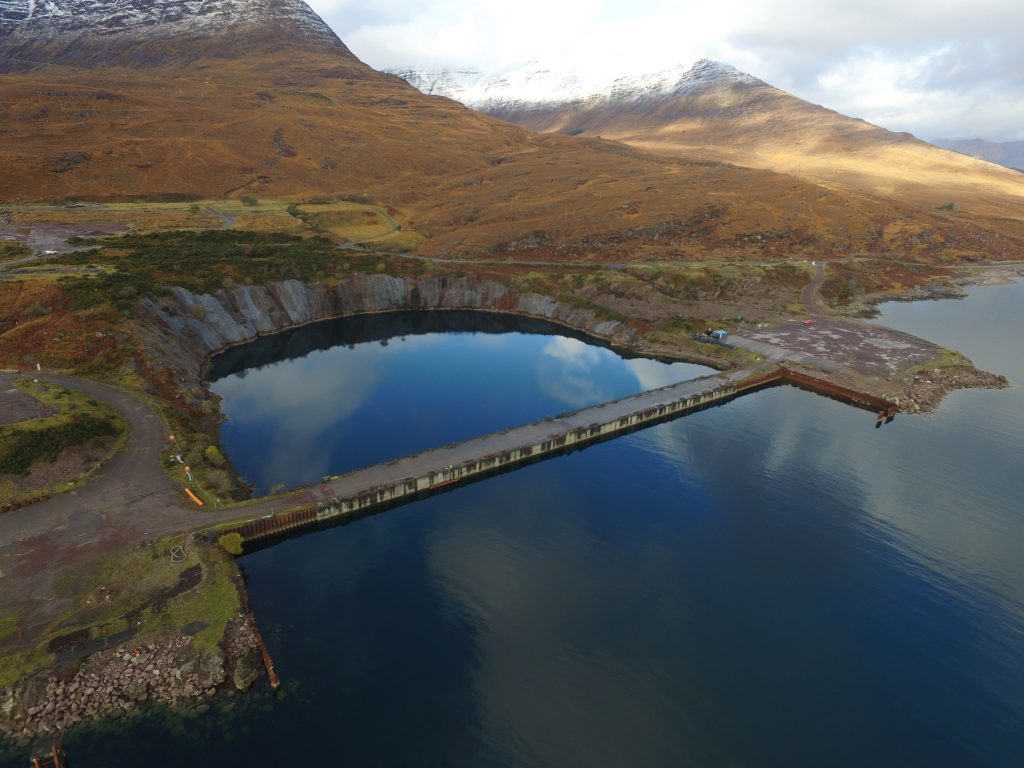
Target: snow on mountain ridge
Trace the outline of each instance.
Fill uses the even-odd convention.
[[[247,24],[285,23],[326,42],[338,41],[337,37],[327,24],[302,0],[0,0],[0,38],[66,37],[86,34],[107,37],[143,37],[167,38],[208,34]]]
[[[655,73],[619,77],[609,81],[587,73],[568,72],[558,73],[535,62],[495,75],[469,71],[452,71],[428,72],[411,69],[390,71],[428,95],[442,95],[484,112],[546,108],[572,104],[621,103],[672,98],[723,85],[733,84],[760,85],[761,81],[724,63],[703,59],[689,67],[681,65]]]

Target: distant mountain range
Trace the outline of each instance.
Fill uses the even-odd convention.
[[[635,104],[676,99],[695,93],[733,84],[764,85],[761,81],[727,64],[704,59],[689,67],[681,66],[651,74],[618,77],[610,81],[576,72],[561,72],[533,63],[494,75],[486,75],[471,71],[451,71],[427,72],[410,69],[390,71],[426,93],[451,98],[477,110],[495,114],[513,114],[557,108],[595,109],[604,106]]]
[[[931,142],[935,145],[976,158],[1024,172],[1024,141],[1000,142],[994,142],[981,139],[939,139]]]
[[[955,208],[993,216],[1019,215],[1024,203],[1024,180],[1018,175],[938,148],[904,133],[895,133],[797,98],[727,64],[708,60],[642,76],[622,77],[602,83],[584,73],[558,72],[533,64],[493,75],[467,72],[394,72],[424,92],[446,96],[493,116],[536,131],[584,137],[599,136],[667,156],[720,161],[790,174],[829,188],[888,196],[933,208],[953,202]]]

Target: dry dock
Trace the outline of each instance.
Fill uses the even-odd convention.
[[[896,405],[781,366],[759,374],[745,369],[686,381],[495,433],[325,479],[321,484],[258,504],[267,512],[227,527],[241,534],[248,542],[332,519],[368,512],[373,508],[396,503],[489,474],[565,452],[714,405],[761,388],[786,383],[823,394],[878,414],[879,422],[896,414]]]

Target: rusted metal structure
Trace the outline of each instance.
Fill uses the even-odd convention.
[[[879,414],[879,418],[892,420],[899,408],[895,403],[879,397],[845,387],[824,379],[783,366],[778,367],[764,374],[746,379],[738,384],[738,389],[743,393],[777,384],[787,384],[828,397],[853,406]]]
[[[56,742],[52,742],[49,747],[41,750],[35,750],[30,760],[30,764],[31,768],[67,768],[66,757],[65,752],[62,745]]]
[[[270,686],[275,690],[280,687],[280,680],[275,668],[274,663],[260,631],[254,614],[249,606],[248,591],[242,575],[236,572],[234,579],[241,601],[243,613],[248,617],[267,675]]]

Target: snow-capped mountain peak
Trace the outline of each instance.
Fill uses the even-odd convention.
[[[147,64],[160,59],[158,52],[146,49],[147,44],[230,36],[262,36],[265,40],[275,39],[280,45],[311,43],[325,45],[348,51],[330,28],[303,0],[0,0],[0,70],[18,61],[88,65],[107,63]],[[178,53],[187,61],[190,52],[183,50]]]
[[[0,0],[0,35],[39,32],[57,29],[66,31],[89,30],[98,35],[121,35],[143,30],[154,32],[180,34],[222,28],[242,23],[291,20],[312,33],[335,35],[309,6],[300,0]]]
[[[690,66],[681,65],[654,73],[619,77],[610,80],[587,72],[557,72],[537,62],[498,73],[488,74],[475,71],[451,71],[430,72],[412,69],[391,70],[395,74],[426,94],[446,96],[478,110],[489,112],[552,107],[561,105],[604,102],[621,103],[678,97],[725,85],[762,85],[761,81],[725,63],[702,59]]]

